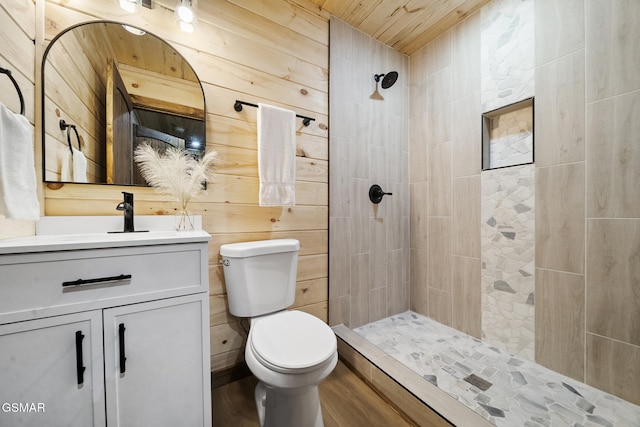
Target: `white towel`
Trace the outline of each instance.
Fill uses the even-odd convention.
[[[87,183],[87,160],[83,153],[77,149],[73,148],[73,182],[80,183]]]
[[[295,171],[296,167],[295,120],[295,113],[292,111],[264,104],[259,104],[257,120],[258,130],[258,166],[260,182],[259,202],[260,206],[276,206],[295,205]]]
[[[60,150],[60,174],[62,182],[73,182],[73,165],[72,154],[68,147],[65,147]]]
[[[0,103],[0,213],[10,219],[38,220],[40,211],[36,188],[36,178],[34,162],[34,152],[33,129],[28,120],[22,115],[14,113]]]

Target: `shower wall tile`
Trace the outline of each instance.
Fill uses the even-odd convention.
[[[425,316],[428,316],[428,258],[428,251],[424,250],[411,249],[410,254],[411,283],[410,294],[410,309]]]
[[[451,31],[447,31],[439,36],[426,46],[426,59],[427,57],[426,66],[427,76],[430,77],[451,64]]]
[[[398,157],[394,159],[388,157],[388,150],[383,147],[373,146],[369,146],[368,149],[369,154],[368,156],[371,167],[370,171],[368,171],[367,176],[371,183],[375,183],[380,184],[384,188],[384,184],[390,181],[388,178],[387,167],[387,162],[397,161]],[[388,204],[380,204],[379,208],[386,208]],[[386,216],[386,212],[381,215],[382,216]]]
[[[481,309],[481,262],[479,258],[470,258],[457,256],[453,256],[452,261],[453,265],[452,280],[452,327],[467,334],[475,337],[481,339],[482,330],[481,325],[482,318]]]
[[[358,254],[350,256],[350,261],[351,300],[350,301],[351,309],[350,327],[355,328],[363,325],[369,322],[369,303],[370,263],[369,254]]]
[[[389,183],[382,189],[393,194],[385,196],[380,204],[385,204],[387,209],[387,217],[385,222],[387,238],[387,249],[394,250],[402,249],[405,239],[403,232],[403,219],[402,210],[403,190],[402,185],[397,183]]]
[[[402,277],[403,282],[409,282],[410,278],[410,243],[409,239],[410,231],[410,220],[408,216],[404,216],[403,219],[403,234],[407,237],[403,243],[402,254],[402,260],[403,264]],[[406,295],[408,300],[408,292]]]
[[[410,129],[409,165],[410,179],[411,183],[428,181],[428,147],[426,138],[428,127],[426,114],[412,118],[409,123]]]
[[[375,125],[372,119],[373,115],[366,106],[359,104],[352,104],[349,108],[353,110],[353,116],[352,125],[349,148],[349,156],[350,164],[348,169],[341,173],[347,173],[352,178],[368,179],[371,169],[375,170],[374,166],[370,167],[370,151],[373,135],[376,135],[374,128]],[[363,120],[355,120],[356,116]],[[357,158],[359,161],[352,161]]]
[[[482,134],[481,119],[481,111],[480,92],[476,91],[453,102],[453,111],[455,111],[455,124],[452,130],[452,177],[455,178],[479,174],[481,169],[481,138]]]
[[[428,269],[428,281],[429,287],[450,292],[451,288],[451,217],[429,217],[429,222],[428,251],[429,255],[427,267]]]
[[[352,27],[347,24],[343,21],[332,16],[330,19],[331,37],[341,42],[339,43],[331,43],[330,48],[330,56],[347,59],[351,58],[352,48],[352,33],[353,35]]]
[[[341,103],[331,103],[330,130],[332,138],[336,137],[349,138],[352,134],[352,125],[351,121],[347,119],[343,120],[337,120],[336,117],[345,118],[350,118],[355,113],[352,111],[353,105],[351,102],[345,102]],[[354,81],[350,77],[352,68],[352,64],[345,59],[331,56],[331,70],[332,74],[344,76],[345,77],[329,79],[330,93],[350,93],[351,85]]]
[[[402,164],[403,156],[403,152],[406,152],[408,146],[406,142],[408,135],[406,128],[407,121],[400,116],[388,115],[388,125],[385,140],[384,149],[386,161],[382,168],[386,173],[386,181],[391,182],[399,183],[403,182],[403,173],[406,169],[406,164]]]
[[[386,308],[387,304],[387,287],[380,288],[369,290],[369,311],[368,322],[371,322],[385,318],[387,316],[387,312]]]
[[[452,303],[451,294],[452,293],[429,287],[429,317],[445,325],[452,326],[452,320],[451,309]]]
[[[574,51],[584,48],[584,33],[585,29],[584,16],[585,0],[534,0],[535,12],[535,49],[536,65],[540,66]],[[541,79],[536,78],[537,83],[544,83]]]
[[[351,211],[350,215],[351,219],[351,249],[354,254],[369,253],[370,236],[371,232],[370,227],[370,221],[371,203],[368,196],[369,186],[369,181],[364,179],[351,179]]]
[[[427,106],[427,125],[430,130],[427,137],[428,144],[433,145],[443,143],[451,140],[451,135],[452,113],[451,108],[452,104],[451,93],[451,67],[447,66],[429,77],[427,83],[427,96],[426,100]]]
[[[428,182],[427,180],[429,198],[428,211],[429,216],[451,216],[451,143],[444,143],[436,145],[429,146],[428,153]]]
[[[625,218],[640,218],[640,199],[637,185],[640,181],[640,145],[637,140],[640,133],[640,90],[617,97],[590,104],[587,109],[588,120],[587,199],[588,207],[587,216],[592,217]]]
[[[593,333],[635,345],[640,347],[640,295],[638,291],[640,284],[640,219],[589,219],[587,232],[589,237],[587,255],[587,332]]]
[[[403,173],[403,178],[400,184],[402,191],[403,198],[402,201],[402,216],[406,218],[407,225],[408,227],[408,219],[410,212],[410,190],[409,175],[408,168],[406,167],[409,163],[409,153],[404,151],[402,156],[405,167]],[[409,247],[409,234],[406,233],[404,243],[407,248]],[[407,233],[408,233],[409,229],[407,228]]]
[[[343,324],[348,327],[350,327],[350,322],[351,294],[335,298],[330,297],[329,302],[329,325],[332,326]]]
[[[351,249],[350,218],[329,218],[329,226],[332,231],[329,236],[329,243],[331,250],[329,253],[329,276],[342,278],[333,283],[330,298],[337,298],[350,294],[350,259]]]
[[[480,53],[481,49],[480,40],[480,23],[481,21],[480,12],[476,12],[470,16],[464,21],[454,27],[451,31],[452,61],[452,99],[457,100],[480,91]],[[456,122],[460,119],[456,118]]]
[[[411,232],[410,237],[410,245],[411,249],[428,250],[428,219],[427,215],[428,209],[428,187],[427,182],[419,182],[410,185],[410,228]]]
[[[453,179],[453,229],[452,238],[453,254],[467,257],[480,258],[480,225],[481,211],[480,174],[472,177]]]
[[[636,405],[640,405],[640,388],[637,381],[640,376],[640,347],[620,342],[593,334],[587,332],[586,373],[586,383],[597,388],[616,395]]]
[[[403,271],[404,267],[403,260],[403,250],[389,250],[387,253],[388,266],[387,271],[387,278],[388,288],[386,299],[386,310],[383,317],[390,315],[405,312],[408,308],[408,304],[404,304],[406,300],[408,300],[405,290],[403,278]]]
[[[376,44],[367,35],[358,31],[352,32],[352,46],[350,56],[352,67],[349,76],[353,84],[343,95],[345,99],[358,104],[366,105],[370,96],[374,91],[376,87],[376,83],[372,77],[376,72],[372,72],[375,53],[374,49]]]
[[[490,111],[530,97],[534,95],[534,70],[535,66],[534,49],[534,17],[533,0],[501,0],[491,2],[481,9],[481,74],[482,106],[483,112]]]
[[[410,118],[414,119],[427,113],[425,100],[427,93],[427,61],[426,57],[428,48],[424,47],[411,56],[409,67],[410,77],[410,84],[409,88],[410,92],[409,105],[409,110]]]
[[[584,162],[541,168],[536,168],[536,194],[537,198],[535,208],[536,232],[535,259],[536,267],[567,272],[578,273],[584,273],[585,223],[584,215],[585,203],[585,191]]]
[[[330,217],[349,217],[351,214],[351,177],[345,171],[350,170],[350,140],[342,137],[332,137],[330,140],[330,159],[329,178],[330,182],[329,201],[329,207]]]
[[[536,283],[535,294],[535,361],[540,364],[584,383],[584,357],[576,357],[585,353],[584,333],[585,299],[585,279],[583,275],[540,269],[536,269],[535,279]]]
[[[575,162],[584,161],[585,155],[585,92],[584,69],[584,50],[581,49],[571,54],[548,63],[536,69],[535,127],[535,161],[538,167]]]
[[[587,101],[591,102],[640,89],[640,51],[637,46],[637,42],[640,38],[640,3],[636,0],[586,0],[586,49]]]
[[[385,220],[381,218],[370,222],[370,238],[371,240],[369,245],[371,258],[371,280],[369,284],[371,290],[387,286],[387,236]]]

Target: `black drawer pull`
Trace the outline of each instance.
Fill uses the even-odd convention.
[[[83,384],[84,380],[84,374],[85,368],[83,364],[83,356],[82,343],[84,336],[81,331],[76,331],[75,335],[76,351],[76,363],[77,379],[77,383],[79,386]]]
[[[120,323],[118,332],[119,334],[119,366],[120,374],[124,374],[126,369],[125,365],[126,361],[125,352],[125,325],[122,323]]]
[[[120,281],[131,279],[133,275],[126,275],[122,274],[117,276],[98,278],[92,279],[80,279],[73,281],[69,281],[61,283],[63,287],[74,286],[78,286],[105,282]]]

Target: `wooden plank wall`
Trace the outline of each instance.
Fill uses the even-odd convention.
[[[31,123],[35,125],[35,49],[34,45],[35,33],[35,7],[34,0],[0,0],[0,67],[11,70],[12,75],[17,82],[23,95],[25,104],[25,115]],[[33,221],[25,221],[9,220],[0,214],[0,239],[33,234],[35,229]],[[18,95],[8,76],[1,74],[0,79],[0,101],[8,108],[16,113],[20,113],[20,104]]]
[[[241,328],[227,310],[223,273],[219,263],[219,246],[224,243],[261,239],[293,237],[300,239],[302,247],[299,260],[296,307],[327,321],[328,274],[328,17],[310,2],[279,0],[208,0],[199,2],[197,28],[193,34],[182,33],[174,24],[172,8],[175,2],[168,0],[155,0],[153,10],[143,9],[137,15],[127,15],[111,0],[35,0],[45,2],[43,44],[64,28],[85,20],[102,19],[122,21],[146,29],[170,42],[192,65],[203,84],[206,100],[207,126],[207,149],[219,151],[221,160],[215,181],[190,207],[193,213],[203,215],[204,229],[212,235],[209,264],[211,299],[211,369],[216,371],[235,365],[243,359],[244,335]],[[256,139],[256,109],[249,107],[238,113],[232,108],[236,99],[254,103],[263,102],[285,107],[316,119],[307,129],[298,121],[296,196],[296,207],[258,207],[258,185]],[[175,203],[154,193],[153,189],[79,184],[53,185],[44,188],[46,215],[119,215],[115,208],[125,190],[134,190],[136,215],[174,214],[177,207]]]

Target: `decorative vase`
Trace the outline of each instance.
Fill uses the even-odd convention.
[[[194,230],[194,216],[189,214],[186,208],[183,208],[180,213],[176,214],[175,219],[175,229],[178,231],[190,231]]]

